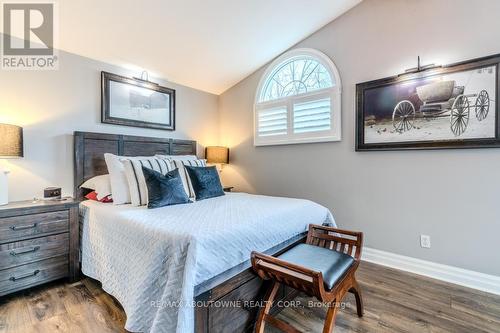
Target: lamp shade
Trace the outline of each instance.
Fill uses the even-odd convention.
[[[225,164],[229,163],[229,148],[225,147],[217,146],[210,146],[205,148],[205,159],[206,157],[208,163],[219,164]]]
[[[4,158],[23,157],[23,131],[22,127],[17,126],[8,124],[0,124],[0,158]]]

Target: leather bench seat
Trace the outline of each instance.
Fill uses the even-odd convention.
[[[344,274],[354,262],[354,258],[346,254],[320,247],[307,244],[299,244],[281,255],[278,258],[287,262],[307,268],[322,273],[325,286],[328,290],[331,290],[335,284]]]

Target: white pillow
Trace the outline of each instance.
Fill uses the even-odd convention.
[[[185,161],[190,160],[196,160],[199,158],[195,155],[155,155],[155,157],[171,160],[181,160]]]
[[[164,175],[169,172],[175,169],[175,167],[168,159],[154,158],[146,158],[142,159],[130,159],[122,160],[124,166],[130,192],[130,196],[132,205],[137,206],[148,205],[148,190],[144,175],[142,168],[143,167],[157,171]]]
[[[193,188],[191,182],[190,178],[184,166],[187,165],[195,167],[206,167],[206,160],[202,159],[198,159],[194,160],[173,160],[174,165],[178,168],[180,173],[184,188],[190,199],[195,200],[195,193]]]
[[[107,175],[102,175],[93,177],[88,180],[79,187],[92,190],[96,192],[98,201],[99,200],[101,200],[107,196],[111,195],[112,194],[111,189],[110,178],[109,174],[105,174]]]
[[[110,177],[111,191],[112,191],[113,201],[114,204],[124,204],[130,202],[130,193],[127,180],[126,178],[123,164],[120,160],[121,157],[110,153],[105,153],[104,156]]]
[[[104,156],[110,177],[111,190],[114,204],[125,204],[131,202],[130,191],[127,178],[125,172],[124,163],[123,165],[122,161],[127,160],[144,159],[153,158],[155,157],[146,157],[142,156],[136,157],[119,156],[105,152]]]

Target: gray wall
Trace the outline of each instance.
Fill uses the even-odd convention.
[[[140,72],[128,71],[122,68],[64,52],[60,52],[59,71],[0,71],[0,121],[24,126],[25,157],[21,159],[4,160],[0,162],[11,170],[9,177],[9,197],[11,201],[29,199],[42,196],[42,188],[49,186],[62,186],[64,195],[72,195],[73,187],[73,141],[72,134],[74,130],[148,136],[193,139],[199,141],[198,152],[203,154],[202,146],[216,144],[218,140],[218,96],[152,78],[151,80],[176,89],[177,115],[175,132],[100,124],[100,74],[102,70],[129,76],[140,76]]]
[[[393,75],[416,65],[416,59],[419,54],[424,63],[447,63],[500,53],[500,1],[438,0],[366,0],[359,5],[302,42],[296,47],[311,47],[324,52],[337,64],[343,82],[342,119],[343,138],[341,142],[264,147],[253,147],[253,108],[255,91],[264,67],[220,96],[221,143],[231,147],[231,165],[223,169],[223,179],[226,185],[235,185],[238,189],[265,194],[307,198],[331,208],[340,227],[364,231],[366,235],[366,246],[405,255],[500,276],[499,246],[500,224],[500,149],[493,149],[356,153],[354,149],[355,107],[355,83]],[[419,245],[419,234],[429,234],[432,239],[432,249],[422,249]]]

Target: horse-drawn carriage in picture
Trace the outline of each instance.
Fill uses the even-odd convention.
[[[455,136],[459,136],[464,133],[467,128],[469,122],[470,108],[473,107],[475,112],[475,116],[478,121],[484,120],[487,116],[489,111],[490,101],[489,95],[486,90],[482,90],[477,94],[464,94],[465,86],[457,86],[454,80],[430,83],[416,88],[416,94],[421,102],[418,103],[413,100],[405,99],[396,104],[392,117],[393,126],[397,132],[401,133],[412,129],[416,118],[426,118],[449,117],[450,121],[450,129]]]

